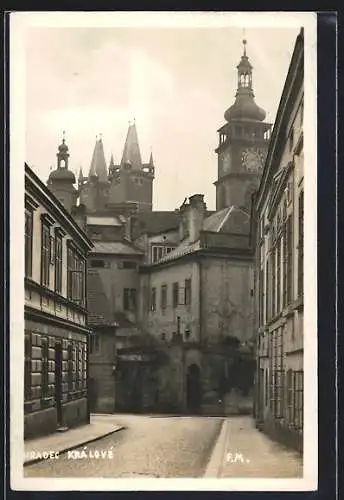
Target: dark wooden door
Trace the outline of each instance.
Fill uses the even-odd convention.
[[[186,383],[187,397],[187,410],[191,413],[199,413],[201,405],[201,385],[200,368],[195,364],[193,364],[188,367]]]

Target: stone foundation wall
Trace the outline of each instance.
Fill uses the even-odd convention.
[[[289,448],[293,449],[301,453],[303,452],[303,438],[302,434],[279,421],[270,417],[268,419],[262,422],[257,423],[257,427],[269,436],[273,440],[282,444]]]
[[[63,405],[62,410],[63,415],[62,420],[63,424],[69,428],[75,427],[79,425],[84,425],[88,423],[87,400],[86,398],[82,398],[74,401],[69,402]]]
[[[24,415],[24,439],[28,439],[43,436],[55,432],[57,427],[57,414],[55,408],[47,408],[47,409],[36,412],[31,413]]]
[[[93,379],[92,388],[90,391],[90,399],[92,399],[91,407],[91,411],[103,413],[113,413],[115,410],[115,376],[113,373],[113,364],[105,363],[99,364],[95,364],[91,363],[89,374],[91,379]]]

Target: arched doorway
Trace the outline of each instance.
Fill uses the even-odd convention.
[[[186,376],[186,398],[187,408],[188,412],[193,413],[199,413],[201,405],[201,383],[200,370],[197,364],[191,364],[188,368]]]

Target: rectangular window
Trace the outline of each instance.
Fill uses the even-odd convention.
[[[29,401],[31,398],[31,384],[32,362],[32,349],[31,332],[25,331],[25,337],[24,368],[24,401]]]
[[[293,272],[293,241],[292,222],[292,218],[290,215],[287,220],[287,304],[291,303],[292,297],[292,292],[293,288],[292,284]]]
[[[265,276],[265,321],[266,323],[269,319],[269,258],[267,258]]]
[[[165,309],[167,305],[167,285],[165,284],[164,283],[161,287],[161,309]]]
[[[46,338],[42,338],[42,388],[41,392],[42,398],[45,398],[49,396],[49,346],[48,339]]]
[[[154,286],[151,290],[151,311],[156,311],[156,289]]]
[[[49,279],[50,257],[50,230],[48,225],[43,221],[42,224],[42,230],[41,253],[41,284],[45,286],[49,286]]]
[[[103,268],[105,267],[105,263],[104,260],[99,260],[95,259],[90,261],[90,267],[95,268]]]
[[[298,296],[303,298],[303,282],[304,278],[303,267],[303,261],[304,255],[303,251],[304,245],[304,194],[302,190],[299,195],[299,205],[298,236]]]
[[[55,290],[58,294],[62,292],[62,237],[56,234],[55,239]]]
[[[76,346],[76,388],[81,390],[82,386],[82,348],[80,344]]]
[[[192,298],[191,283],[191,279],[186,279],[185,282],[185,305],[190,305],[191,303]]]
[[[160,260],[163,257],[165,248],[164,246],[152,246],[152,262],[156,262]]]
[[[294,372],[294,428],[302,432],[303,428],[303,370]]]
[[[286,399],[286,415],[288,423],[293,425],[294,420],[294,416],[293,395],[293,372],[290,368],[287,372],[286,379],[286,392],[287,390]]]
[[[68,247],[67,254],[67,295],[68,299],[80,305],[85,305],[85,280],[86,264],[85,260],[81,258],[73,248]]]
[[[282,275],[283,273],[282,292],[283,290],[282,297],[282,306],[286,308],[287,302],[287,278],[288,274],[287,247],[287,223],[284,223],[283,230],[283,253],[282,262],[283,268]]]
[[[67,350],[68,354],[67,367],[67,376],[68,392],[71,392],[73,389],[73,375],[74,371],[73,360],[73,345],[69,343]]]
[[[277,241],[277,260],[276,267],[277,271],[276,282],[276,290],[277,294],[276,301],[276,312],[278,313],[280,312],[281,304],[281,250],[282,240],[280,236]]]
[[[124,311],[134,311],[136,308],[136,289],[131,289],[125,288],[123,292],[123,307]]]
[[[180,335],[181,325],[181,319],[178,315],[177,320],[177,335]]]
[[[32,210],[25,209],[25,277],[32,277],[32,256],[33,234],[33,214]]]
[[[90,353],[93,354],[98,354],[101,352],[100,347],[100,337],[96,334],[91,334],[90,339]]]
[[[271,292],[271,313],[272,317],[274,317],[276,312],[276,262],[276,248],[275,246],[272,250],[271,257],[271,271],[272,275]]]
[[[284,411],[284,379],[283,346],[283,331],[281,327],[272,332],[271,337],[271,376],[270,391],[271,397],[270,399],[272,412],[275,418],[279,418],[283,417]]]
[[[134,261],[123,261],[122,264],[122,268],[125,269],[136,269],[137,267],[137,263]]]
[[[173,285],[173,308],[175,308],[178,306],[179,302],[179,284],[178,282],[174,282]]]
[[[264,321],[264,315],[263,317],[264,311],[264,270],[260,268],[259,273],[259,326],[263,325]]]

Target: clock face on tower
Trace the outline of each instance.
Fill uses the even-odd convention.
[[[261,148],[249,147],[242,150],[242,155],[241,159],[243,167],[247,169],[247,171],[254,173],[259,173],[263,168],[266,157],[266,150]]]
[[[229,151],[227,151],[223,153],[222,158],[222,168],[224,173],[228,173],[228,172],[230,168],[230,155]]]

